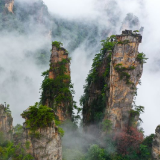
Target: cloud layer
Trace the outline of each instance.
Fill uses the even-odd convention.
[[[0,43],[0,57],[1,55],[0,62],[0,89],[1,93],[0,100],[1,103],[6,102],[10,104],[10,108],[12,112],[12,114],[14,118],[14,125],[18,123],[22,123],[23,121],[21,117],[20,116],[21,113],[31,105],[35,105],[33,104],[37,101],[39,101],[40,93],[39,94],[40,85],[42,81],[41,72],[47,69],[44,65],[40,66],[36,65],[36,61],[34,57],[35,55],[41,47],[47,46],[51,42],[46,39],[44,42],[44,37],[41,37],[38,35],[22,36],[18,34],[20,33],[8,33],[6,34],[0,33],[0,38],[1,36]]]
[[[160,22],[158,21],[158,17],[160,14],[160,2],[157,0],[153,1],[147,0],[138,1],[140,0],[116,0],[117,4],[117,10],[113,9],[110,14],[113,14],[113,19],[116,18],[116,15],[119,16],[118,22],[119,24],[115,26],[111,26],[110,20],[106,10],[109,6],[107,5],[112,1],[106,0],[97,1],[95,0],[77,0],[76,2],[71,0],[65,1],[62,0],[58,1],[54,0],[50,1],[48,0],[44,0],[48,7],[49,7],[49,11],[53,13],[61,16],[65,18],[72,19],[81,20],[82,18],[87,19],[97,19],[97,23],[101,24],[106,25],[106,28],[110,27],[111,28],[116,27],[116,33],[120,33],[120,29],[121,23],[125,17],[127,13],[132,13],[137,16],[140,20],[141,24],[145,29],[143,35],[143,42],[140,46],[140,51],[145,53],[149,59],[144,66],[144,72],[142,78],[142,86],[138,86],[138,90],[137,105],[145,105],[145,112],[142,117],[144,123],[142,125],[144,129],[146,134],[154,133],[155,128],[160,122],[160,115],[159,117],[160,109],[159,93],[160,91],[160,54],[159,56],[160,48],[159,44],[160,40],[160,28],[159,30]],[[81,49],[82,52],[84,51],[80,48],[75,51],[75,56],[73,59],[72,69],[73,73],[72,74],[73,80],[75,84],[75,88],[78,96],[83,92],[81,88],[84,83],[84,78],[88,70],[90,69],[91,59],[86,57],[86,60],[84,57],[87,53],[81,54],[84,56],[77,58]],[[77,59],[81,59],[76,66]]]
[[[120,29],[123,21],[127,14],[131,12],[140,19],[141,24],[145,29],[143,35],[143,42],[140,46],[140,52],[144,52],[149,59],[144,66],[144,72],[142,78],[142,86],[138,87],[137,105],[144,105],[146,109],[144,114],[141,116],[144,122],[143,125],[146,135],[153,133],[156,127],[160,122],[160,102],[159,97],[160,87],[159,83],[160,79],[160,44],[159,46],[160,38],[160,34],[158,17],[160,14],[160,2],[157,0],[152,1],[148,0],[92,0],[49,0],[43,0],[48,7],[50,12],[56,17],[65,18],[69,22],[74,21],[80,23],[85,23],[85,27],[90,26],[97,26],[97,30],[98,34],[94,35],[94,39],[99,34],[97,41],[100,41],[104,33],[111,34],[120,34]],[[49,63],[43,66],[37,65],[35,60],[36,55],[33,54],[43,47],[48,48],[48,55],[50,54],[49,51],[51,40],[45,36],[41,34],[40,27],[35,27],[35,23],[32,23],[33,20],[31,16],[30,21],[30,25],[31,31],[29,31],[28,36],[23,36],[16,32],[4,33],[0,32],[0,57],[0,92],[1,90],[0,102],[2,103],[6,101],[11,105],[11,109],[14,117],[14,124],[23,122],[20,115],[28,106],[34,104],[35,101],[39,101],[39,90],[42,79],[41,72],[48,68]],[[71,68],[72,80],[75,86],[76,95],[74,100],[78,101],[83,92],[83,86],[85,83],[85,79],[91,67],[93,56],[97,53],[100,48],[100,44],[95,46],[90,46],[88,43],[89,39],[91,43],[92,37],[87,37],[78,47],[72,54],[71,52],[72,60]],[[54,37],[54,40],[59,39],[63,41],[66,47],[70,41],[69,36],[62,37]],[[50,19],[46,21],[48,25],[51,20]],[[66,30],[65,35],[69,34]],[[47,60],[49,61],[49,56]],[[29,2],[25,0],[23,1]]]

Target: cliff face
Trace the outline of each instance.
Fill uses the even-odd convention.
[[[11,14],[12,13],[13,13],[14,0],[5,0],[5,6]]]
[[[134,33],[129,30],[124,30],[121,35],[112,36],[106,41],[102,44],[103,48],[102,47],[101,53],[96,55],[92,67],[92,69],[86,80],[88,84],[85,87],[85,95],[81,99],[83,106],[83,121],[85,126],[105,122],[109,120],[112,125],[112,129],[115,130],[124,129],[133,124],[133,122],[135,126],[139,118],[139,113],[134,111],[132,108],[133,99],[136,94],[136,87],[138,84],[142,74],[143,68],[143,63],[137,58],[139,54],[138,49],[139,43],[141,43],[142,37],[140,34]]]
[[[136,88],[141,77],[143,68],[142,64],[139,63],[137,59],[138,53],[138,47],[141,42],[142,37],[129,31],[124,31],[123,30],[122,35],[116,36],[118,41],[118,42],[115,46],[114,51],[112,54],[111,66],[110,71],[110,76],[109,89],[110,87],[109,99],[106,108],[105,119],[109,119],[112,123],[114,129],[122,129],[128,126],[129,124],[130,112],[132,108],[133,98],[135,96]]]
[[[12,127],[13,120],[12,115],[11,117],[10,113],[7,113],[4,106],[2,105],[0,105],[0,132],[2,132],[5,139],[10,141],[12,140],[13,126]]]
[[[83,106],[83,120],[84,126],[88,127],[90,125],[97,123],[103,119],[104,115],[106,101],[108,100],[109,91],[104,89],[104,88],[108,88],[109,79],[109,75],[105,75],[106,69],[107,68],[110,66],[111,56],[111,52],[113,51],[109,50],[111,51],[107,51],[104,56],[102,62],[98,68],[97,67],[96,73],[97,73],[96,77],[100,77],[94,81],[91,81],[88,86],[88,87],[85,88],[86,92],[87,92],[86,97],[88,97]]]
[[[71,119],[72,111],[72,95],[69,89],[70,85],[70,60],[69,60],[67,51],[63,48],[61,47],[59,48],[53,45],[52,48],[52,52],[50,62],[50,66],[48,78],[53,81],[53,87],[49,93],[47,89],[44,89],[42,95],[43,97],[43,94],[46,98],[43,103],[44,104],[51,108],[53,108],[60,121],[64,121],[67,119]]]
[[[58,129],[54,123],[55,122],[53,122],[50,127],[43,128],[36,131],[37,133],[37,135],[31,135],[31,133],[29,129],[28,130],[26,126],[24,123],[23,130],[24,130],[20,138],[18,135],[14,135],[14,140],[15,144],[21,143],[22,147],[25,149],[28,154],[32,155],[35,159],[36,160],[62,160],[62,150],[61,139]],[[26,147],[27,145],[28,143],[28,147]]]
[[[55,72],[57,71],[53,70],[55,66],[56,67],[60,67],[58,65],[58,62],[62,62],[63,59],[66,59],[67,61],[68,57],[68,53],[65,52],[67,51],[63,48],[59,49],[55,46],[52,46],[52,52],[50,60],[51,66],[50,70],[49,71],[49,78],[53,79],[57,77],[57,76],[60,74]],[[69,61],[67,64],[66,62],[65,69],[66,67],[65,75],[69,75],[70,77],[70,66]]]
[[[155,131],[155,135],[153,139],[152,146],[152,156],[153,160],[160,160],[160,126],[158,126]]]

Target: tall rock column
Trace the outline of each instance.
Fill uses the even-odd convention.
[[[42,104],[54,109],[55,112],[60,121],[64,121],[67,119],[71,119],[72,113],[73,100],[71,91],[72,85],[71,86],[70,69],[70,59],[68,58],[68,54],[67,50],[62,47],[56,45],[60,42],[56,42],[58,43],[53,43],[52,48],[52,52],[50,60],[50,67],[48,77],[47,77],[51,83],[50,89],[48,91],[48,88],[43,88],[42,97]]]
[[[117,43],[114,48],[112,55],[110,67],[110,72],[109,89],[110,87],[109,99],[107,103],[106,108],[105,119],[109,119],[112,123],[113,125],[113,129],[123,129],[128,126],[130,118],[130,112],[132,108],[133,99],[135,95],[136,90],[136,86],[137,86],[142,74],[143,66],[143,64],[138,61],[137,57],[139,53],[138,50],[139,43],[141,43],[142,37],[141,35],[134,33],[133,35],[132,31],[125,30],[127,31],[123,31],[121,35],[117,35],[116,38],[118,42]]]
[[[0,105],[0,131],[3,135],[5,140],[7,140],[11,141],[12,139],[13,127],[12,122],[13,124],[13,119],[11,115],[11,114],[6,111],[6,107],[3,106],[5,105]]]
[[[62,43],[56,41],[52,43],[52,48],[51,53],[52,51],[50,62],[50,68],[42,74],[44,77],[41,88],[42,90],[41,99],[40,103],[36,103],[35,106],[32,106],[22,113],[22,117],[26,119],[26,121],[23,126],[23,132],[20,140],[15,133],[14,138],[15,143],[21,142],[24,149],[37,160],[62,160],[62,150],[61,137],[63,134],[63,130],[57,125],[61,122],[59,121],[63,122],[67,119],[71,119],[72,117],[73,102],[72,93],[72,86],[70,78],[70,59],[68,58],[68,54],[67,50],[61,47]],[[34,124],[34,125],[30,122],[32,119],[35,122],[41,121],[40,124]],[[27,142],[29,145],[28,149],[25,147]],[[34,113],[34,109],[38,109],[35,111]],[[37,117],[40,120],[36,120]]]
[[[134,110],[132,105],[134,96],[136,95],[137,88],[136,87],[138,84],[142,74],[143,68],[143,64],[146,59],[144,54],[138,52],[139,43],[141,43],[142,37],[140,34],[134,33],[130,30],[124,30],[121,35],[113,35],[102,41],[102,48],[99,53],[94,56],[92,67],[86,80],[86,84],[84,87],[84,95],[82,96],[80,101],[83,106],[83,123],[86,128],[90,128],[87,126],[92,126],[94,128],[100,128],[98,124],[102,124],[104,130],[120,130],[130,126],[136,126],[140,113],[137,109],[138,107]],[[98,126],[94,127],[96,124]]]

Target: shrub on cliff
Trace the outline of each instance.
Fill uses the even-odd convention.
[[[143,53],[139,53],[137,56],[137,61],[140,61],[138,62],[142,64],[147,62],[145,61],[149,58],[146,58],[146,55]]]
[[[55,117],[54,113],[52,109],[46,106],[40,105],[42,104],[35,103],[35,105],[34,106],[30,106],[28,110],[25,111],[21,114],[23,118],[26,118],[26,123],[28,128],[33,131],[37,130],[37,129],[50,126],[52,121],[56,118]]]
[[[52,46],[54,46],[58,49],[60,49],[63,45],[63,43],[57,41],[53,41],[55,42],[52,42]]]
[[[133,149],[136,153],[137,152],[139,151],[139,147],[143,140],[143,134],[137,130],[137,129],[133,127],[129,127],[129,128],[124,130],[119,133],[116,133],[114,137],[114,139],[116,143],[118,153],[124,155],[131,154],[129,153],[133,151]]]
[[[65,104],[66,111],[69,113],[72,113],[73,107],[73,103],[72,94],[74,93],[73,89],[73,85],[71,82],[70,76],[65,74],[66,72],[66,65],[71,62],[69,58],[67,59],[61,59],[63,60],[54,64],[50,64],[50,71],[52,71],[54,72],[56,76],[54,79],[50,79],[49,76],[49,70],[46,71],[42,73],[42,76],[44,76],[44,79],[41,86],[42,93],[41,96],[41,104],[45,105],[47,101],[48,103],[50,108],[53,108],[55,112],[56,111],[58,105]]]
[[[81,97],[80,102],[80,103],[83,107],[83,115],[91,114],[90,115],[90,119],[88,119],[88,122],[91,123],[97,123],[101,122],[104,116],[104,110],[106,106],[106,97],[105,95],[108,88],[106,84],[106,79],[109,78],[110,70],[110,65],[112,52],[116,43],[116,36],[113,35],[105,40],[102,40],[101,42],[102,48],[100,51],[100,53],[96,54],[93,60],[92,68],[91,69],[86,80],[86,84],[84,87],[84,95]],[[96,88],[97,92],[94,99],[91,103],[90,107],[87,106],[91,92],[91,84]],[[105,69],[101,75],[99,75],[99,70],[103,62],[103,61],[105,57]],[[109,52],[108,53],[108,54],[105,53]]]
[[[30,106],[28,110],[24,111],[21,115],[22,115],[22,117],[26,119],[26,126],[29,130],[30,128],[30,135],[35,137],[38,138],[40,137],[40,133],[37,131],[38,129],[47,127],[51,126],[53,121],[54,121],[54,122],[56,126],[60,125],[60,121],[57,120],[54,112],[53,109],[50,108],[46,106],[42,106],[44,105],[37,103],[36,102],[34,106]],[[61,136],[65,135],[64,134],[64,132],[62,128],[58,127],[58,130]]]

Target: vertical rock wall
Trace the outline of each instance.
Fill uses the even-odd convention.
[[[156,128],[155,133],[155,135],[153,139],[152,146],[152,159],[155,160],[160,160],[160,125]]]
[[[29,134],[31,133],[29,129],[25,126],[25,122],[23,128],[23,130],[24,130],[21,136],[19,138],[18,135],[14,135],[14,140],[15,144],[21,143],[23,148],[25,149],[28,154],[32,155],[35,159],[36,160],[62,160],[62,150],[61,137],[58,131],[58,126],[57,128],[53,121],[53,123],[52,122],[51,126],[41,129],[37,130],[38,135],[33,135]],[[26,146],[28,143],[30,147],[26,148]]]
[[[69,61],[68,54],[65,49],[61,47],[61,48],[58,49],[56,46],[52,46],[52,52],[50,61],[50,65],[49,76],[50,79],[54,79],[58,77],[56,76],[60,76],[58,75],[61,73],[57,72],[57,68],[61,67],[60,66],[59,62],[62,62],[62,60],[66,60],[69,62],[65,64],[65,70],[66,68],[65,75],[69,76],[70,79],[70,65]],[[66,102],[61,102],[61,104],[56,105],[56,114],[59,118],[60,121],[65,121],[66,119],[70,119],[72,114],[72,113],[67,110],[67,106],[71,104],[66,103],[68,104],[64,103]],[[48,99],[46,103],[46,105],[52,108],[53,108],[54,104],[53,105],[53,101],[51,101]],[[63,82],[69,85],[70,81],[65,81]]]
[[[88,87],[88,99],[86,103],[84,104],[83,109],[83,120],[84,128],[86,125],[86,129],[84,130],[88,130],[88,127],[91,125],[96,123],[95,115],[96,113],[95,108],[100,108],[101,107],[97,105],[100,103],[95,103],[95,102],[99,101],[99,98],[102,94],[103,86],[104,88],[103,84],[107,84],[105,85],[108,86],[109,78],[110,77],[105,77],[104,79],[104,74],[108,65],[108,58],[109,54],[113,51],[110,50],[109,52],[108,50],[104,57],[101,64],[100,65],[97,70],[97,77],[99,77],[97,81],[95,82],[91,82],[91,83]],[[107,90],[106,92],[106,100],[108,100],[108,94],[109,94]],[[93,107],[92,108],[93,104],[95,104],[96,105],[94,109]],[[102,113],[103,112],[102,110],[104,109],[101,109]],[[93,125],[92,131],[94,127],[95,128]],[[104,107],[105,109],[105,106]]]
[[[10,141],[11,139],[12,141],[13,126],[12,127],[13,120],[12,116],[11,116],[9,112],[8,114],[5,110],[5,109],[4,105],[0,105],[0,132],[2,132],[5,139]]]
[[[115,46],[114,51],[112,55],[111,67],[110,72],[110,87],[109,100],[107,103],[106,108],[105,119],[110,119],[113,125],[113,129],[122,129],[128,126],[129,122],[130,110],[131,112],[133,100],[136,91],[136,87],[141,77],[143,68],[143,65],[141,64],[137,61],[138,49],[139,43],[141,43],[142,36],[138,34],[133,34],[132,31],[123,31],[121,35],[116,36],[118,41],[118,42]],[[129,75],[123,75],[123,79],[121,76],[122,76],[120,72],[116,70],[116,66],[120,68],[125,67],[124,72],[128,74]],[[125,76],[130,76],[129,80],[127,82],[127,77]]]
[[[143,63],[137,57],[139,53],[138,51],[139,43],[141,43],[142,37],[140,34],[134,33],[129,30],[124,30],[121,35],[112,36],[105,42],[103,47],[101,51],[105,50],[106,53],[101,52],[100,55],[103,59],[99,59],[95,56],[94,60],[93,65],[97,65],[99,67],[93,68],[97,74],[95,78],[92,70],[87,78],[87,83],[88,83],[85,87],[85,94],[81,100],[83,103],[83,118],[84,126],[95,125],[101,123],[106,120],[110,120],[114,130],[124,129],[130,125],[134,124],[134,126],[139,118],[138,115],[134,116],[130,113],[133,111],[132,108],[133,99],[137,91],[136,87],[138,84],[142,74],[143,68]],[[96,120],[98,116],[98,121]]]

